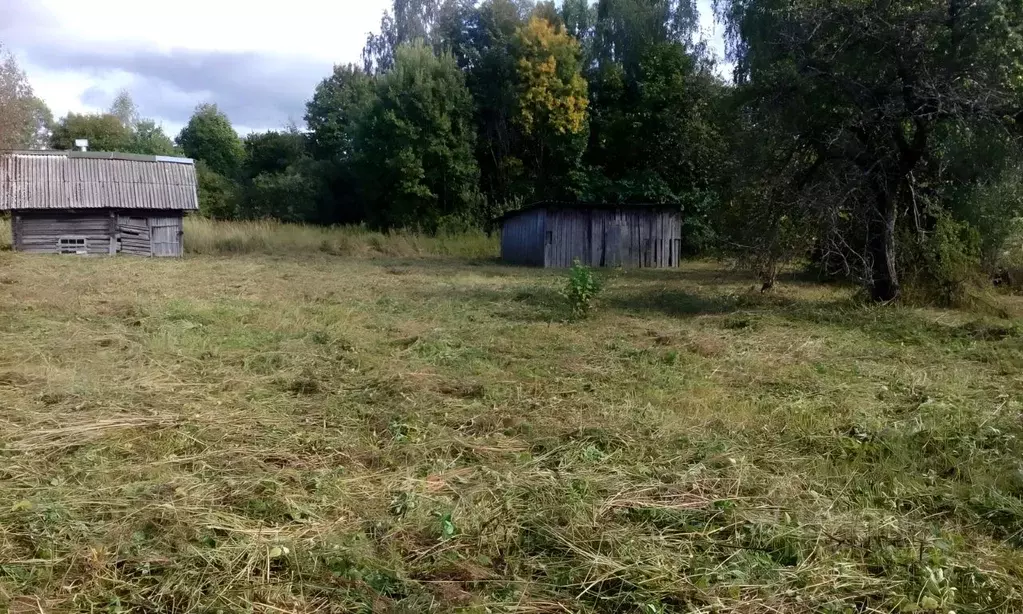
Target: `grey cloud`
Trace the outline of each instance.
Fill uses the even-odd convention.
[[[300,120],[304,112],[304,104],[319,81],[330,73],[330,64],[301,58],[255,53],[206,52],[180,49],[164,53],[141,49],[99,48],[77,49],[60,46],[43,45],[26,51],[27,58],[34,64],[52,70],[69,70],[100,75],[107,72],[122,71],[133,76],[132,95],[143,113],[176,123],[186,122],[195,105],[201,102],[215,102],[235,123],[247,126],[277,127],[291,118]],[[86,103],[93,103],[100,92],[90,91]]]
[[[185,123],[196,105],[203,102],[215,102],[236,125],[271,128],[280,127],[291,118],[300,122],[304,114],[304,105],[320,80],[331,73],[330,63],[290,55],[248,52],[215,52],[175,49],[165,52],[139,47],[86,44],[67,41],[67,33],[58,36],[46,19],[35,7],[34,0],[1,0],[6,6],[0,12],[0,40],[8,41],[28,63],[45,70],[78,72],[99,76],[120,71],[132,76],[131,93],[142,114],[174,124]],[[94,86],[83,94],[82,101],[91,106],[106,106],[113,94]]]

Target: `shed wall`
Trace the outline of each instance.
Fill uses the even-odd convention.
[[[579,259],[582,263],[595,266],[592,262],[591,237],[591,221],[594,216],[603,213],[599,211],[573,210],[553,210],[548,212],[548,234],[546,238],[545,255],[545,266],[552,268],[567,268],[573,265],[574,260]]]
[[[679,266],[681,242],[681,213],[662,209],[611,208],[541,209],[523,211],[504,220],[502,231],[501,245],[502,260],[511,264],[557,268],[570,268],[576,259],[590,267],[666,268]]]
[[[16,210],[11,217],[14,250],[33,253],[60,253],[59,242],[62,237],[85,238],[88,255],[109,255],[120,253],[148,256],[180,256],[182,252],[182,215],[180,211],[153,211],[139,210],[117,211],[108,209],[75,211],[53,210]]]
[[[58,242],[61,237],[85,237],[88,255],[110,254],[111,220],[109,214],[103,211],[91,211],[87,213],[75,214],[59,211],[38,212],[26,213],[16,212],[13,217],[14,248],[18,251],[34,253],[58,253]]]
[[[571,267],[575,259],[591,267],[666,268],[678,266],[681,240],[681,213],[661,210],[609,209],[549,211],[545,266],[555,268]]]
[[[536,209],[508,218],[503,222],[501,237],[501,256],[503,261],[512,264],[523,266],[544,266],[544,236],[546,228],[546,212],[541,209]]]

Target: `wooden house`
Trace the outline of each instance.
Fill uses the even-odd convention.
[[[682,207],[676,206],[542,202],[507,214],[498,219],[501,225],[501,256],[503,261],[512,264],[553,268],[570,267],[577,258],[584,265],[593,267],[666,268],[680,266]]]
[[[193,160],[182,158],[94,152],[51,152],[33,151],[0,153],[0,211],[10,211],[14,250],[23,252],[90,255],[123,253],[146,256],[176,257],[182,255],[183,213],[198,209],[197,184]]]

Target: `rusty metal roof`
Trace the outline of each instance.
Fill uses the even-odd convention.
[[[98,152],[62,152],[16,152],[0,153],[0,210],[33,209],[88,209],[105,208],[128,209],[198,210],[197,183],[194,164],[191,159]]]

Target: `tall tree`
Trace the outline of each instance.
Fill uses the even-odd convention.
[[[27,104],[31,118],[25,128],[25,136],[22,141],[27,148],[34,150],[46,149],[49,145],[54,125],[54,121],[52,113],[48,106],[39,98],[33,96]]]
[[[514,46],[518,92],[516,122],[523,132],[528,157],[525,161],[538,195],[564,197],[570,193],[569,179],[577,168],[586,145],[588,96],[586,82],[581,73],[581,51],[579,43],[561,28],[540,17],[534,17],[517,31]]]
[[[298,130],[294,125],[285,130],[250,134],[244,141],[246,154],[243,166],[244,198],[239,204],[238,213],[243,218],[272,218],[290,222],[332,222],[319,209],[323,199],[323,163],[317,164],[309,157],[307,136]]]
[[[727,88],[684,43],[663,42],[647,48],[632,76],[618,63],[601,66],[594,80],[594,107],[592,113],[590,142],[586,157],[590,169],[587,197],[596,200],[676,204],[685,208],[683,240],[685,251],[696,252],[713,239],[714,213],[719,204],[718,195],[725,177],[723,166],[729,154],[722,129]]]
[[[311,134],[311,147],[317,156],[324,159],[349,160],[354,152],[353,140],[356,123],[368,104],[375,95],[373,77],[355,65],[339,65],[334,67],[333,74],[318,85],[311,100],[307,103],[305,119]]]
[[[381,22],[381,29],[379,34],[374,33],[369,35],[363,53],[363,60],[366,73],[380,73],[388,71],[394,66],[397,50],[400,46],[416,42],[425,43],[429,41],[441,4],[440,0],[393,0],[392,12],[385,12]]]
[[[522,133],[515,120],[518,109],[517,60],[513,50],[516,34],[528,19],[531,6],[527,3],[514,0],[485,0],[470,17],[469,39],[461,54],[467,67],[467,83],[474,100],[478,138],[476,154],[481,171],[481,188],[491,202],[500,203],[523,198],[532,192],[522,161]]]
[[[358,124],[376,95],[373,77],[355,65],[335,66],[332,75],[321,82],[307,105],[305,120],[310,131],[309,148],[312,155],[321,162],[330,204],[319,212],[323,221],[329,223],[355,223],[363,221],[365,209],[362,204],[356,177],[355,159],[356,149],[355,141]]]
[[[25,74],[20,68],[14,56],[0,44],[0,149],[37,149],[45,145],[52,120],[52,115],[43,101],[35,97]]]
[[[177,138],[177,143],[188,157],[205,162],[212,171],[229,178],[235,177],[240,169],[244,154],[242,143],[226,115],[214,104],[200,104]]]
[[[127,89],[122,89],[116,96],[109,109],[108,113],[118,118],[124,126],[130,130],[134,130],[136,125],[140,120],[140,116],[138,108]]]
[[[693,40],[699,25],[699,14],[696,0],[598,0],[596,7],[596,22],[594,26],[594,58],[599,65],[619,64],[630,77],[636,72],[649,47],[666,42],[688,44]]]
[[[749,102],[742,110],[764,151],[757,173],[747,179],[762,195],[776,195],[761,217],[759,236],[783,236],[781,230],[794,224],[809,227],[804,236],[824,237],[821,246],[860,278],[876,301],[892,301],[901,295],[900,257],[910,246],[899,238],[910,237],[921,244],[950,233],[933,233],[952,212],[934,190],[944,153],[940,146],[946,133],[1019,132],[1020,89],[1023,84],[1023,69],[1017,51],[1023,41],[1023,5],[1014,0],[963,2],[956,0],[730,0],[717,3],[727,20],[737,77]],[[932,271],[940,265],[941,255],[926,260]]]
[[[433,232],[446,224],[477,224],[476,198],[478,171],[473,155],[474,133],[471,122],[471,99],[455,60],[449,53],[438,57],[426,46],[418,44],[398,48],[394,68],[379,78],[376,97],[362,120],[356,133],[355,149],[358,153],[359,183],[365,198],[368,222],[380,228],[412,227]]]

